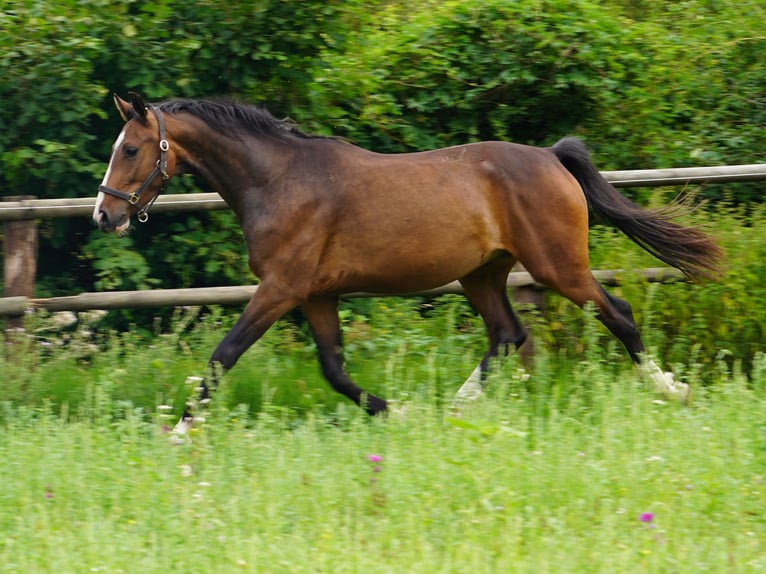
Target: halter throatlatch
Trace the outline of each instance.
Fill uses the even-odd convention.
[[[166,138],[164,119],[160,110],[154,106],[147,108],[152,111],[157,119],[159,128],[159,142],[160,156],[154,168],[149,174],[137,191],[132,193],[128,193],[103,185],[99,186],[98,191],[127,201],[130,205],[138,207],[137,216],[139,222],[144,223],[149,219],[148,211],[161,193],[165,190],[165,186],[170,177],[167,171],[167,152],[169,149],[169,144]],[[140,199],[142,194],[159,175],[163,181],[160,190],[151,201],[140,207]]]

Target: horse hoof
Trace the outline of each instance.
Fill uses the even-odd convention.
[[[181,418],[175,426],[170,432],[170,442],[174,445],[178,445],[186,443],[190,433],[196,424],[201,424],[205,422],[205,418],[200,416],[193,417],[189,416],[186,416]]]
[[[388,408],[387,401],[373,395],[368,395],[364,398],[364,402],[363,402],[365,410],[368,414],[372,416],[380,414],[386,413]]]
[[[690,388],[688,384],[681,382],[675,382],[663,393],[669,398],[680,402],[684,404],[688,403],[690,396]]]
[[[173,446],[179,446],[184,444],[188,441],[187,440],[184,435],[171,434],[168,439],[170,444]]]
[[[674,400],[686,404],[690,395],[690,388],[688,384],[679,381],[675,381],[673,374],[668,372],[653,373],[653,378],[655,385],[655,391],[670,400]]]
[[[454,403],[462,404],[475,401],[481,397],[484,393],[483,386],[475,380],[469,379],[459,389],[454,398]]]
[[[412,409],[410,404],[397,401],[388,401],[386,414],[390,417],[394,417],[398,419],[408,419]]]

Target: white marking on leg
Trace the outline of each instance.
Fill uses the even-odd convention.
[[[663,394],[670,398],[676,399],[685,402],[688,398],[689,392],[689,388],[686,383],[675,381],[674,376],[672,372],[663,372],[661,368],[650,358],[644,358],[638,366],[639,371],[646,377],[650,378],[654,384],[654,391]]]
[[[182,417],[175,426],[172,431],[172,434],[182,436],[187,435],[190,430],[192,429],[194,420],[192,417]]]
[[[185,437],[191,431],[195,424],[203,424],[206,420],[204,416],[193,414],[198,411],[200,407],[205,407],[210,402],[210,398],[198,400],[194,395],[186,402],[187,411],[185,412],[193,416],[182,416],[171,432],[171,442],[178,444],[183,443]],[[199,376],[188,376],[184,382],[185,385],[192,386],[194,394],[198,395],[203,392],[204,388],[202,385],[204,378]]]
[[[455,395],[454,402],[463,403],[477,400],[481,396],[483,395],[483,387],[481,383],[482,375],[481,367],[477,366]]]

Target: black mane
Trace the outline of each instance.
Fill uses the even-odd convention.
[[[325,137],[305,133],[298,129],[292,121],[288,119],[279,120],[266,110],[253,105],[246,104],[224,99],[205,99],[201,100],[187,99],[175,99],[156,104],[160,110],[169,114],[188,113],[202,120],[215,130],[230,136],[238,138],[245,134],[270,137],[284,140],[293,137],[304,139],[312,139]]]

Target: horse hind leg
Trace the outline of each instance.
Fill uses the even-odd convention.
[[[590,301],[596,305],[598,318],[624,345],[633,361],[643,373],[649,373],[659,391],[685,398],[687,390],[672,381],[672,377],[663,373],[651,360],[645,357],[645,350],[628,303],[607,293],[592,275],[589,265],[588,242],[588,212],[585,198],[581,189],[568,174],[559,173],[559,179],[550,179],[548,184],[536,189],[538,205],[545,205],[546,199],[552,201],[549,209],[525,210],[523,218],[517,217],[514,232],[514,243],[517,247],[516,255],[535,280],[549,287],[581,307]]]
[[[624,345],[631,359],[641,373],[653,382],[655,390],[671,398],[687,401],[689,391],[688,385],[674,380],[672,373],[662,371],[646,353],[629,303],[608,293],[598,282],[587,269],[584,271],[571,269],[565,264],[549,268],[557,270],[554,275],[536,276],[534,271],[530,270],[533,276],[579,306],[584,307],[586,303],[593,302],[597,310],[597,317]],[[572,271],[571,275],[566,273]]]
[[[509,257],[501,257],[463,277],[460,281],[467,299],[482,318],[486,327],[489,343],[488,349],[480,363],[457,392],[455,399],[458,403],[474,400],[483,393],[483,384],[486,378],[491,360],[499,355],[502,349],[508,354],[512,344],[516,350],[526,341],[527,334],[512,309],[506,290],[506,278],[515,261]]]
[[[598,287],[616,313],[617,317],[613,319],[612,315],[599,311],[599,318],[624,344],[631,358],[641,374],[652,381],[655,391],[671,398],[686,402],[689,395],[689,388],[687,384],[674,380],[673,372],[663,372],[653,359],[647,355],[636,326],[630,305],[625,301],[610,294],[597,282]]]

